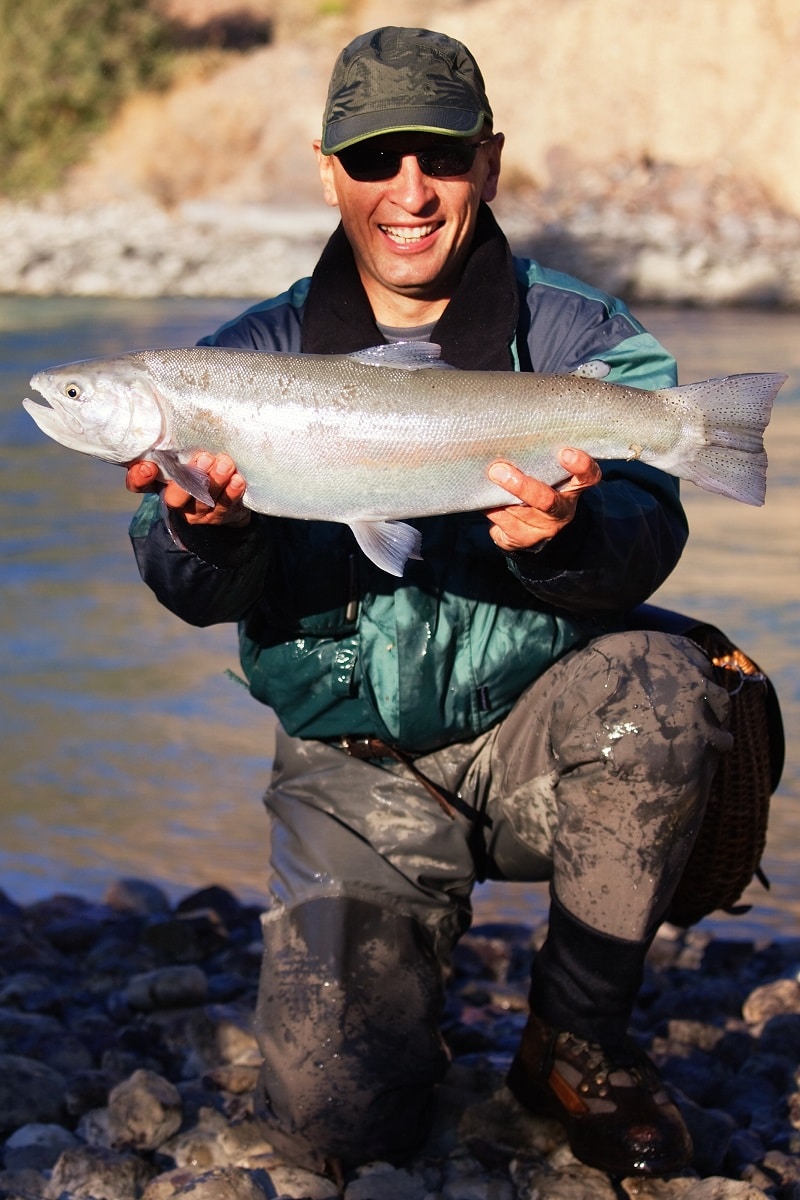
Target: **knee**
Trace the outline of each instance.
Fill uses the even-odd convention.
[[[437,1083],[442,1079],[447,1060],[439,1030],[442,988],[441,973],[424,933],[412,919],[353,898],[329,897],[307,901],[264,925],[265,951],[256,1017],[256,1032],[264,1059],[259,1086],[259,1115],[274,1146],[289,1157],[311,1167],[332,1156],[353,1165],[376,1158],[399,1160],[413,1151],[423,1139]]]
[[[577,658],[570,684],[559,703],[559,732],[571,753],[599,762],[615,776],[644,779],[685,790],[688,782],[704,780],[716,764],[720,752],[729,748],[731,738],[727,731],[729,700],[727,692],[712,680],[709,660],[702,650],[688,638],[657,632],[636,630],[599,637]]]
[[[592,643],[592,650],[603,658],[605,678],[600,679],[608,704],[625,705],[633,712],[656,714],[658,725],[671,741],[677,732],[696,733],[706,740],[717,742],[714,731],[726,729],[729,711],[729,697],[725,689],[714,682],[709,659],[703,650],[689,638],[657,631],[635,630],[605,636]]]

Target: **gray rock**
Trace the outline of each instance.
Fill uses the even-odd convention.
[[[7,1138],[3,1151],[3,1160],[7,1170],[22,1170],[31,1168],[37,1171],[48,1170],[53,1167],[63,1151],[78,1144],[76,1137],[60,1125],[50,1124],[29,1124],[21,1127]]]
[[[462,1178],[455,1182],[446,1184],[441,1192],[442,1200],[514,1200],[514,1191],[510,1179],[487,1178],[485,1172],[477,1175]]]
[[[273,1195],[268,1178],[262,1173],[235,1167],[216,1167],[206,1172],[189,1175],[185,1172],[173,1172],[165,1177],[158,1177],[149,1184],[142,1196],[142,1200],[169,1200],[185,1196],[195,1200],[264,1200]]]
[[[149,1180],[154,1175],[154,1169],[138,1155],[115,1153],[98,1148],[78,1147],[67,1150],[60,1156],[53,1169],[48,1195],[55,1200],[61,1200],[61,1196],[68,1196],[70,1200],[139,1200]]]
[[[370,1167],[362,1168],[357,1177],[346,1186],[343,1200],[423,1200],[428,1189],[423,1178],[401,1169],[395,1169],[387,1164],[375,1164]],[[469,1196],[463,1200],[472,1200]]]
[[[136,879],[121,879],[109,886],[102,901],[111,908],[122,912],[133,913],[143,916],[168,914],[170,910],[169,901],[163,890],[148,881]]]
[[[109,1126],[113,1146],[128,1147],[146,1151],[155,1149],[178,1131],[182,1121],[181,1097],[174,1085],[161,1076],[146,1070],[137,1070],[131,1077],[112,1090],[108,1102]]]
[[[288,1164],[282,1164],[269,1168],[270,1182],[279,1196],[301,1197],[305,1200],[336,1200],[338,1192],[335,1184],[328,1178]]]
[[[0,1134],[6,1134],[26,1124],[59,1122],[63,1115],[63,1103],[62,1098],[66,1080],[60,1072],[26,1057],[10,1054],[0,1054]]]
[[[201,1004],[206,1000],[208,989],[207,977],[201,968],[195,965],[164,966],[163,968],[132,977],[122,994],[125,1003],[132,1009],[145,1012],[168,1008]]]
[[[0,1171],[0,1194],[4,1200],[37,1200],[41,1197],[48,1197],[49,1181],[46,1173],[39,1172],[33,1169],[25,1169]]]
[[[691,1135],[694,1147],[694,1167],[702,1174],[714,1175],[720,1173],[729,1150],[731,1139],[737,1128],[735,1120],[727,1113],[716,1109],[708,1109],[690,1103],[683,1097],[677,1097],[680,1109]]]
[[[788,979],[784,978],[765,984],[754,989],[747,998],[742,1007],[743,1016],[750,1025],[762,1024],[771,1017],[787,1013],[800,1013],[800,982],[796,979]]]
[[[91,1110],[83,1114],[77,1125],[76,1132],[81,1141],[90,1147],[109,1150],[113,1149],[114,1136],[111,1131],[109,1109],[105,1107]]]
[[[0,983],[0,1006],[26,1003],[51,987],[51,981],[48,975],[42,972],[33,972],[19,971],[11,974]],[[2,1029],[4,1014],[0,1016],[0,1039],[3,1035]]]
[[[549,1200],[616,1200],[616,1190],[606,1175],[580,1164],[555,1166],[551,1163],[519,1159],[511,1163],[510,1174],[516,1190],[517,1200],[541,1200],[545,1197]]]

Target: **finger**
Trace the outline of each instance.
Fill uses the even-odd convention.
[[[212,494],[219,500],[223,502],[238,502],[242,497],[246,488],[245,480],[238,472],[232,458],[228,455],[223,453],[215,457],[208,453],[200,451],[193,459],[193,465],[206,472],[209,478],[209,488]]]
[[[127,490],[135,493],[153,491],[160,482],[159,467],[149,460],[140,460],[131,464],[126,473],[126,478],[125,482]]]
[[[570,473],[571,478],[564,483],[558,486],[560,491],[567,489],[574,490],[587,488],[600,482],[602,474],[599,464],[589,455],[585,452],[571,447],[566,447],[559,453],[559,461]]]
[[[183,510],[188,506],[190,502],[195,503],[190,494],[173,481],[169,481],[164,489],[162,496],[163,502],[170,508],[178,510]]]
[[[553,488],[539,480],[525,474],[506,461],[499,460],[490,465],[488,472],[489,477],[525,505],[540,511],[549,511],[558,497]]]

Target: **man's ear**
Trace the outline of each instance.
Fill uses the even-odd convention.
[[[317,158],[318,167],[323,193],[323,197],[326,204],[332,207],[338,207],[338,197],[335,184],[334,174],[333,155],[326,155],[322,153],[320,139],[315,139],[312,145]]]
[[[481,194],[481,199],[488,203],[495,199],[498,189],[502,151],[505,139],[503,133],[498,133],[493,136],[492,144],[489,148],[488,153],[489,170]]]

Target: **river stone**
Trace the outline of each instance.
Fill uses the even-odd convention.
[[[162,967],[150,972],[134,976],[122,993],[123,999],[132,1009],[145,1012],[204,1003],[207,996],[208,987],[206,973],[197,965],[176,965]]]
[[[456,1183],[449,1183],[445,1185],[441,1193],[443,1200],[514,1200],[514,1191],[509,1180],[487,1178],[483,1175],[463,1178]]]
[[[683,1200],[768,1200],[767,1193],[747,1181],[741,1181],[720,1177],[710,1177],[696,1182],[685,1192],[681,1194]]]
[[[39,1171],[51,1169],[63,1151],[78,1144],[76,1137],[60,1125],[32,1123],[21,1127],[7,1138],[3,1151],[3,1161],[7,1170],[23,1170],[29,1168]]]
[[[53,1168],[49,1194],[58,1200],[63,1196],[73,1200],[139,1200],[149,1180],[155,1173],[154,1168],[143,1159],[134,1154],[116,1153],[101,1148],[78,1147],[65,1150]]]
[[[76,1127],[76,1133],[83,1143],[91,1147],[109,1150],[115,1149],[113,1136],[111,1132],[109,1110],[107,1106],[90,1110],[82,1115]]]
[[[228,940],[229,934],[223,922],[214,910],[189,912],[166,918],[148,925],[143,934],[145,944],[153,950],[161,962],[189,963],[201,960],[221,949]]]
[[[205,1172],[188,1176],[186,1172],[173,1172],[155,1179],[149,1184],[142,1195],[141,1200],[172,1200],[179,1197],[189,1197],[193,1200],[264,1200],[275,1195],[267,1176],[259,1172],[257,1177],[246,1169],[225,1166],[213,1168]]]
[[[254,1068],[260,1066],[262,1058],[253,1030],[253,1014],[252,1007],[232,1004],[210,1006],[209,1015],[215,1027],[215,1040],[219,1063]]]
[[[141,916],[166,915],[171,911],[169,900],[163,890],[148,881],[135,879],[121,879],[110,885],[103,898],[103,902],[111,908],[121,912],[133,913]]]
[[[154,1072],[140,1068],[132,1076],[112,1090],[108,1102],[109,1128],[113,1146],[134,1148],[140,1150],[154,1150],[178,1131],[182,1122],[182,1108],[180,1094],[172,1083]]]
[[[0,1054],[0,1135],[8,1133],[26,1124],[59,1122],[63,1115],[63,1094],[66,1082],[65,1077],[59,1072],[30,1058],[11,1054]]]
[[[423,1178],[401,1169],[395,1169],[387,1164],[381,1164],[379,1170],[363,1172],[347,1185],[344,1195],[344,1200],[423,1200],[428,1190]],[[473,1200],[471,1195],[465,1194],[462,1200]]]
[[[518,1200],[541,1200],[545,1197],[549,1200],[617,1200],[617,1192],[609,1178],[601,1172],[574,1162],[574,1165],[555,1165],[551,1162],[517,1160],[511,1164],[510,1172],[516,1191]]]
[[[743,1015],[748,1024],[759,1025],[776,1015],[788,1013],[800,1013],[800,982],[796,979],[780,979],[755,988],[746,999],[742,1007]]]
[[[278,1196],[301,1197],[305,1200],[336,1200],[339,1194],[336,1186],[330,1179],[295,1166],[287,1164],[268,1168],[270,1180]]]
[[[50,1195],[47,1175],[30,1168],[25,1169],[0,1171],[0,1195],[5,1200],[39,1200]]]

